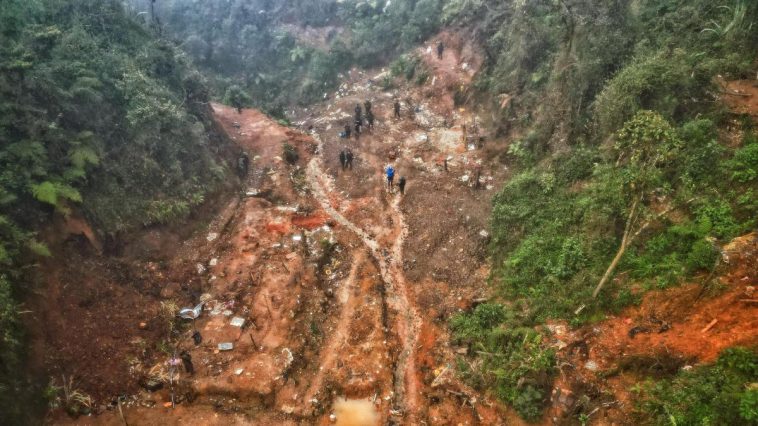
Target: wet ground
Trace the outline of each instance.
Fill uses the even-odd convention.
[[[455,359],[467,350],[451,346],[446,325],[451,315],[489,298],[486,251],[491,198],[510,173],[488,153],[505,150],[505,142],[488,138],[475,111],[456,107],[453,94],[465,91],[482,61],[471,46],[455,35],[441,34],[448,47],[440,61],[435,54],[436,39],[418,49],[430,71],[430,79],[421,87],[397,78],[387,90],[381,85],[387,70],[350,71],[338,90],[317,105],[288,113],[293,127],[285,127],[258,111],[213,104],[216,120],[251,160],[249,173],[241,179],[240,191],[214,199],[214,209],[184,231],[149,229],[115,257],[97,256],[84,240],[70,241],[64,264],[48,264],[48,291],[35,318],[50,325],[34,350],[40,365],[57,376],[75,380],[72,388],[88,396],[91,415],[73,419],[60,410],[51,413],[52,423],[101,424],[339,424],[521,424],[520,420],[489,396],[469,388],[455,375]],[[742,294],[755,280],[753,239],[734,251],[733,269],[723,275],[730,289],[692,312],[698,294],[688,286],[650,295],[643,305],[603,322],[574,331],[565,324],[552,324],[544,332],[562,360],[553,398],[542,424],[570,421],[579,393],[608,395],[595,419],[602,424],[622,423],[630,406],[626,386],[640,377],[618,363],[659,355],[661,347],[672,350],[686,362],[710,361],[721,346],[755,342],[754,301]],[[355,105],[370,99],[376,119],[375,127],[349,139],[339,137],[345,124],[353,122]],[[404,195],[387,187],[382,170],[390,164],[408,180]],[[197,320],[177,320],[177,310],[202,303]],[[338,152],[348,148],[356,155],[352,169],[342,170]],[[285,160],[284,143],[292,146],[299,158],[291,164]],[[187,373],[180,360],[183,352],[191,358],[195,373]],[[661,318],[671,327],[664,332],[650,332]],[[401,118],[393,117],[393,100],[402,101]],[[637,325],[648,330],[630,338],[629,329]],[[76,323],[78,331],[68,332],[67,323]],[[701,332],[713,319],[719,319],[707,332]],[[192,337],[196,330],[203,338],[197,344]]]

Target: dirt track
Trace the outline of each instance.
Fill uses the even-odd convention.
[[[461,39],[443,33],[448,48],[440,61],[432,53],[436,39],[418,50],[431,70],[430,80],[421,87],[397,79],[388,91],[378,86],[383,70],[349,72],[339,90],[321,104],[290,112],[295,128],[285,127],[255,110],[213,105],[217,121],[251,159],[250,173],[242,180],[242,193],[219,201],[212,219],[195,223],[191,238],[151,229],[124,250],[123,260],[88,259],[72,253],[70,265],[50,267],[47,306],[63,306],[44,315],[59,330],[75,319],[82,332],[49,337],[57,357],[45,360],[48,369],[76,379],[77,387],[93,397],[93,416],[73,420],[58,410],[50,420],[54,423],[101,424],[339,424],[522,424],[509,410],[460,382],[455,373],[455,360],[467,350],[451,346],[447,330],[449,316],[487,297],[488,266],[485,258],[490,200],[510,172],[486,154],[505,150],[499,142],[485,139],[483,149],[477,146],[476,113],[454,107],[454,93],[469,84],[481,61]],[[630,356],[651,357],[650,348],[672,348],[692,359],[711,360],[723,344],[754,343],[756,323],[750,306],[737,304],[743,290],[736,288],[706,304],[706,314],[692,315],[693,288],[686,287],[651,296],[640,308],[582,330],[572,330],[565,324],[550,324],[552,341],[562,360],[578,367],[570,375],[561,374],[555,389],[610,389],[613,395],[611,418],[624,419],[630,405],[625,387],[635,382],[624,376],[604,382],[585,367],[590,360],[604,369]],[[353,107],[371,99],[377,119],[375,128],[356,139],[339,138],[338,132],[353,119]],[[673,313],[682,316],[670,325],[677,333],[627,336],[631,322]],[[405,196],[387,190],[382,171],[388,163],[409,180]],[[173,308],[194,306],[205,301],[200,317],[167,330]],[[556,392],[542,424],[572,413]],[[182,350],[191,354],[196,372],[191,375],[171,363]],[[356,154],[354,168],[342,171],[337,154],[347,147]],[[283,161],[282,145],[290,143],[301,157],[293,165]],[[731,280],[743,286],[756,271],[739,269]],[[66,291],[67,276],[86,277],[73,291]],[[699,331],[713,317],[720,320],[708,336]],[[402,117],[392,117],[393,99],[403,101]],[[156,379],[162,387],[152,392],[138,387]],[[196,328],[204,339],[196,346],[190,337]],[[474,144],[462,142],[464,123]],[[647,312],[650,306],[664,306],[664,314]],[[232,343],[232,350],[219,350],[220,343]],[[95,298],[113,302],[90,306]],[[232,325],[232,318],[245,320],[242,326]],[[418,108],[407,109],[407,98]]]
[[[121,401],[123,415],[130,424],[235,423],[250,421],[260,424],[351,424],[365,414],[380,424],[490,424],[502,422],[503,414],[497,405],[463,385],[453,374],[454,348],[449,347],[446,322],[450,315],[482,296],[487,269],[482,253],[486,240],[479,233],[485,228],[495,181],[504,179],[505,170],[481,161],[481,151],[462,143],[461,126],[475,121],[470,112],[453,110],[452,91],[468,83],[474,71],[458,55],[466,50],[451,43],[442,61],[420,49],[434,76],[427,86],[411,86],[398,79],[393,90],[384,91],[372,82],[371,73],[351,71],[340,90],[322,104],[294,112],[292,118],[302,131],[284,127],[259,112],[213,105],[217,120],[251,160],[250,172],[244,180],[241,195],[228,200],[220,216],[153,267],[155,285],[171,289],[149,304],[159,318],[136,335],[165,349],[134,354],[131,366],[121,379],[138,382],[161,380],[164,387],[154,392],[142,390]],[[336,131],[352,118],[354,105],[370,98],[377,120],[375,128],[358,139],[340,139]],[[167,306],[193,306],[200,301],[206,302],[199,318],[165,334],[160,312]],[[409,181],[405,196],[387,191],[381,170],[390,162]],[[121,420],[114,403],[87,423],[120,424]],[[196,371],[192,376],[170,362],[183,350],[191,355]],[[341,170],[336,153],[348,146],[356,155],[353,170]],[[283,161],[283,143],[293,145],[300,158],[293,166]],[[403,100],[402,118],[391,118],[393,97]],[[190,336],[196,328],[204,339],[196,346]],[[474,188],[475,169],[481,174],[481,189]],[[107,403],[107,393],[94,396],[98,404]],[[232,318],[244,319],[243,327],[231,326]],[[220,343],[232,343],[232,350],[219,350]],[[415,112],[410,112],[405,100],[413,99]],[[369,403],[341,404],[340,399]],[[443,96],[429,98],[430,90]]]

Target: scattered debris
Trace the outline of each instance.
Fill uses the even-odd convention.
[[[218,344],[218,350],[221,351],[227,351],[232,350],[234,346],[232,342],[224,342]]]
[[[215,232],[211,232],[206,236],[207,241],[211,242],[217,239],[219,235],[219,234]]]
[[[241,327],[244,325],[245,321],[245,319],[240,317],[233,317],[231,321],[230,320],[230,325],[236,327]]]
[[[178,314],[181,318],[185,319],[189,319],[193,320],[199,317],[202,311],[203,306],[206,302],[201,302],[193,308],[184,308],[180,310]]]

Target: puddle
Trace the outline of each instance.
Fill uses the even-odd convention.
[[[336,426],[373,426],[379,424],[379,415],[376,410],[375,406],[369,399],[347,399],[339,398],[335,400],[333,409],[335,422]]]

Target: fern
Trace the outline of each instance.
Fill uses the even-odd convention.
[[[81,194],[74,188],[64,183],[45,181],[39,184],[32,184],[31,188],[32,194],[37,200],[54,206],[60,208],[59,200],[64,199],[76,202],[81,202],[82,200]]]

